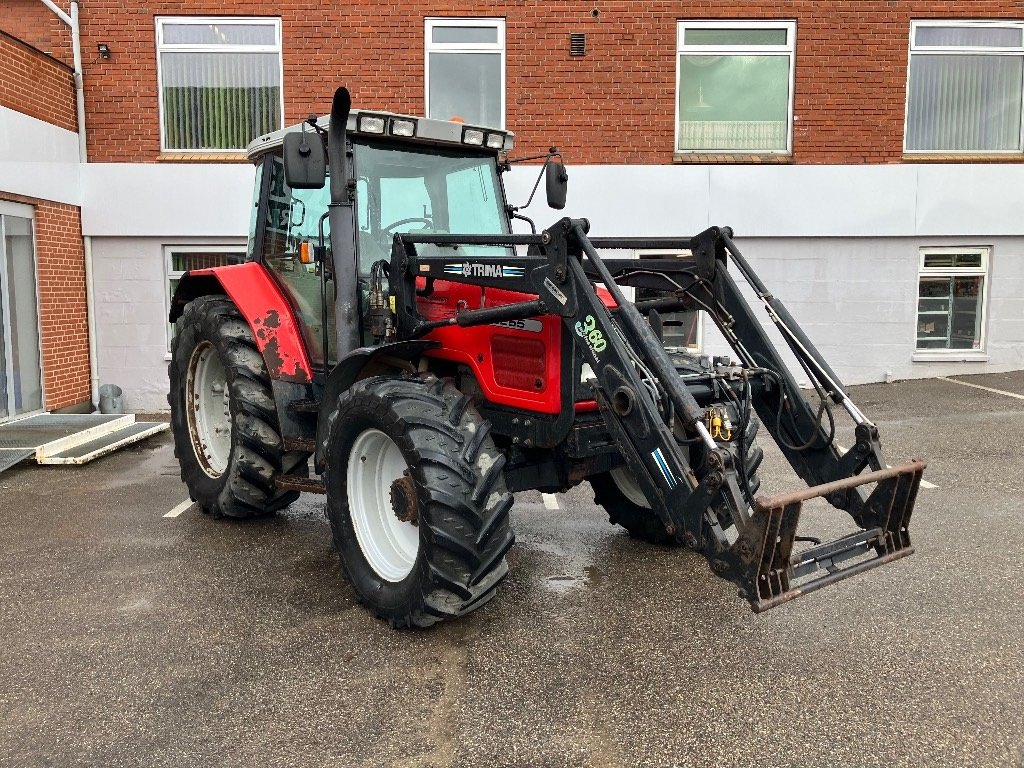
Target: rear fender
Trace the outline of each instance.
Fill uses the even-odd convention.
[[[426,351],[440,346],[439,342],[428,340],[411,340],[391,343],[376,347],[362,347],[354,350],[339,362],[330,373],[322,396],[317,423],[315,458],[315,470],[322,474],[326,468],[326,449],[329,436],[329,418],[339,397],[355,382],[377,372],[395,368],[397,361],[411,361],[419,357]]]
[[[170,322],[175,322],[189,301],[203,295],[227,294],[249,323],[271,378],[275,380],[306,384],[312,382],[312,370],[310,360],[291,306],[265,267],[256,261],[241,264],[190,271],[180,280],[171,303]]]

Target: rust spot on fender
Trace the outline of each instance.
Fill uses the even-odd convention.
[[[273,309],[268,311],[263,321],[266,328],[276,329],[281,326],[281,320],[278,311]]]
[[[310,379],[297,358],[282,351],[280,341],[275,331],[268,331],[264,330],[261,339],[265,341],[263,353],[271,378],[299,383],[308,383]]]

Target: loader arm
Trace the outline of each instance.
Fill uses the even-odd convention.
[[[837,378],[782,305],[769,294],[732,243],[730,230],[714,228],[693,238],[657,243],[692,250],[693,262],[673,267],[695,277],[673,295],[660,302],[663,308],[698,305],[710,314],[738,354],[749,400],[799,476],[814,487],[748,505],[731,453],[717,445],[704,422],[705,414],[682,379],[647,317],[625,295],[595,246],[610,248],[650,247],[646,240],[587,238],[587,220],[564,219],[538,236],[403,235],[395,238],[390,273],[395,295],[399,339],[416,338],[444,325],[468,326],[547,314],[558,314],[594,373],[591,387],[609,432],[655,514],[674,538],[707,557],[714,572],[733,582],[755,611],[765,610],[839,580],[912,553],[908,527],[924,462],[886,469],[876,428],[853,406]],[[857,444],[841,457],[830,435],[804,398],[725,267],[730,256],[753,287],[822,396],[846,408],[857,423]],[[493,308],[467,310],[445,320],[425,321],[416,310],[416,278],[469,282],[537,295],[537,299]],[[848,511],[859,529],[837,540],[794,552],[802,502],[822,496],[838,509]],[[531,246],[530,256],[502,259],[462,258],[463,269],[453,269],[452,256],[418,256],[416,243]],[[630,263],[612,265],[623,281],[659,274]],[[702,443],[702,465],[690,466],[685,443]],[[602,282],[616,305],[609,309],[594,289],[593,281]]]

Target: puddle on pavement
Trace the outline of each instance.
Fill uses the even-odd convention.
[[[558,593],[567,592],[580,587],[585,586],[586,580],[577,577],[564,575],[548,576],[543,581],[543,586],[550,591]]]
[[[546,591],[558,594],[566,594],[603,581],[603,574],[593,566],[589,551],[575,542],[565,547],[554,541],[523,540],[521,537],[516,546],[528,552],[538,559],[537,566],[532,569],[536,574],[540,587]]]

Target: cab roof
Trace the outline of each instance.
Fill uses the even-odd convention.
[[[346,130],[349,134],[384,138],[406,144],[418,144],[458,146],[495,153],[512,150],[515,136],[512,132],[501,129],[379,111],[353,110],[349,114]],[[268,151],[282,145],[286,134],[310,128],[307,123],[300,123],[256,138],[246,147],[246,157],[254,162]],[[327,130],[330,122],[329,114],[317,118],[317,127]],[[414,126],[412,137],[395,133],[396,124],[407,131],[410,123]],[[501,146],[488,146],[488,140],[497,145],[499,136]],[[383,130],[366,130],[381,125]],[[482,138],[478,144],[475,140],[478,134]]]

